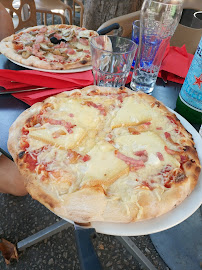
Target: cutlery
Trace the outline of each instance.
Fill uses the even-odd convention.
[[[44,87],[40,87],[38,88],[19,90],[6,91],[2,90],[4,91],[0,91],[0,95],[10,94],[15,93],[25,92],[32,91],[44,90],[48,89],[52,89],[54,88]]]

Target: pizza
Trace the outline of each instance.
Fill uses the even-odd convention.
[[[28,28],[20,32],[3,39],[0,43],[0,52],[9,58],[21,64],[32,67],[51,70],[67,70],[91,65],[90,40],[93,36],[98,36],[98,33],[92,30],[88,30],[74,25],[68,25],[60,24],[62,25],[37,26]]]
[[[116,88],[89,86],[79,90],[67,91],[48,98],[42,102],[36,103],[21,114],[11,127],[9,133],[8,148],[13,158],[25,180],[26,188],[33,198],[37,200],[59,216],[76,222],[83,223],[98,221],[125,223],[140,221],[156,217],[166,213],[178,205],[190,194],[197,184],[201,167],[191,134],[187,132],[175,115],[171,112],[160,102],[153,97],[141,92],[134,92],[124,87]]]

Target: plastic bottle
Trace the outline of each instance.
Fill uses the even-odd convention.
[[[176,107],[176,111],[189,121],[190,123],[197,124],[202,124],[202,36],[196,51],[190,67],[179,95],[177,101]]]

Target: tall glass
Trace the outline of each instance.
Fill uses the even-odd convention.
[[[166,48],[169,43],[170,39],[174,33],[177,26],[181,17],[183,0],[145,0],[143,3],[140,16],[140,30],[138,52],[137,56],[134,70],[131,83],[130,85],[133,90],[140,90],[144,92],[149,94],[153,91],[157,78],[160,67]]]

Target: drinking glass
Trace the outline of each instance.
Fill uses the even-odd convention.
[[[135,20],[132,25],[132,35],[131,39],[137,44],[138,47],[139,44],[139,36],[140,24],[140,20]],[[139,50],[136,50],[135,56],[133,61],[132,64],[133,68],[135,66],[135,62],[137,55],[137,51]]]
[[[183,1],[179,0],[145,0],[143,3],[140,16],[140,30],[138,51],[134,70],[130,86],[134,90],[140,90],[144,92],[149,94],[153,91],[157,78],[163,56],[165,52],[166,48],[169,43],[170,39],[174,33],[180,19],[182,11],[182,5]]]
[[[127,78],[130,71],[131,66],[137,47],[137,46],[132,40],[116,36],[108,36],[105,35],[101,36],[93,37],[90,42],[91,46],[91,54],[93,71],[94,79],[94,85],[113,87],[117,87],[124,86]]]

